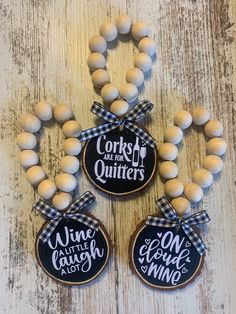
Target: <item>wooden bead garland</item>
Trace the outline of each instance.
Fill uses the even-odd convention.
[[[25,131],[33,133],[38,132],[41,127],[41,122],[37,117],[36,115],[31,114],[27,114],[22,117],[22,122],[21,122],[23,130]]]
[[[217,120],[210,120],[210,115],[208,111],[201,107],[193,109],[193,116],[188,111],[184,110],[176,113],[174,120],[175,126],[170,127],[164,131],[164,139],[165,143],[160,146],[159,151],[159,155],[163,161],[160,167],[160,174],[163,179],[167,180],[164,186],[165,194],[172,199],[171,203],[175,208],[178,214],[181,215],[186,214],[190,209],[190,202],[195,203],[200,201],[203,197],[203,189],[210,187],[213,182],[213,175],[219,173],[223,168],[223,160],[219,157],[226,153],[227,146],[226,142],[220,137],[223,133],[223,125]],[[182,184],[180,180],[176,178],[178,174],[178,168],[174,161],[177,157],[178,151],[176,144],[179,144],[183,138],[183,130],[189,127],[193,123],[199,126],[204,126],[203,129],[205,134],[209,139],[206,145],[206,151],[208,155],[203,161],[203,167],[195,171],[193,175],[193,183]]]
[[[178,198],[174,198],[171,202],[172,206],[176,209],[177,213],[182,216],[182,215],[187,214],[190,212],[190,203],[186,198],[182,197],[176,197]]]
[[[109,83],[105,85],[101,90],[101,95],[104,101],[108,103],[110,103],[114,101],[114,99],[118,98],[119,92],[118,90],[113,84]]]
[[[19,155],[18,159],[21,166],[26,169],[27,168],[31,167],[38,164],[39,160],[37,153],[33,150],[24,150],[20,152]]]
[[[72,196],[68,193],[62,192],[56,193],[52,200],[53,206],[59,210],[63,210],[69,206],[72,202]]]
[[[123,34],[121,35],[128,34],[130,32],[132,24],[132,20],[131,19],[128,15],[125,14],[117,16],[116,21],[116,25],[118,32],[118,33]]]
[[[57,104],[54,108],[53,113],[55,120],[60,123],[63,123],[73,118],[73,112],[70,106],[69,106],[65,104]]]
[[[18,147],[23,150],[26,149],[26,150],[30,149],[34,149],[37,144],[37,141],[35,135],[29,132],[23,132],[17,136],[16,142]]]
[[[34,108],[35,113],[38,118],[43,121],[48,121],[52,119],[53,117],[53,109],[51,105],[44,101],[40,101],[42,102],[37,103]]]
[[[26,171],[26,175],[27,179],[31,185],[37,186],[38,184],[46,178],[46,174],[44,170],[41,166],[35,165],[31,167]]]
[[[165,161],[161,163],[159,170],[161,176],[165,179],[171,179],[175,178],[178,174],[178,169],[177,164],[171,161]]]
[[[80,141],[76,138],[67,138],[63,143],[63,149],[66,155],[76,156],[80,154],[82,147],[82,145]]]
[[[223,170],[223,163],[222,159],[218,156],[212,155],[207,155],[203,161],[203,167],[208,170],[213,174],[216,174]]]
[[[62,171],[73,174],[77,172],[79,170],[80,164],[78,159],[74,156],[64,156],[60,161],[60,167]]]
[[[33,186],[37,187],[37,191],[40,197],[45,200],[49,200],[52,199],[53,206],[59,210],[63,210],[67,208],[73,200],[70,194],[75,188],[77,183],[74,175],[79,169],[80,164],[78,158],[76,157],[80,153],[82,146],[80,142],[77,138],[79,136],[81,128],[78,122],[73,119],[73,112],[70,106],[63,104],[59,104],[54,107],[43,100],[34,106],[34,114],[28,114],[23,117],[22,122],[22,126],[25,131],[18,135],[16,140],[17,146],[22,150],[19,154],[19,162],[22,167],[26,169],[26,175],[27,179]],[[62,172],[56,176],[55,181],[48,179],[44,170],[39,164],[39,157],[35,150],[34,150],[37,144],[35,133],[40,130],[42,122],[51,120],[53,118],[62,125],[62,131],[66,138],[63,143],[63,148],[66,156],[61,159],[60,166]]]
[[[91,78],[94,86],[97,88],[101,88],[101,96],[104,102],[111,105],[111,111],[117,115],[120,116],[124,115],[129,109],[129,103],[133,102],[138,96],[138,87],[144,83],[144,73],[150,70],[152,63],[151,57],[156,53],[156,46],[154,40],[149,37],[149,30],[146,24],[142,21],[138,21],[133,24],[131,19],[128,15],[124,14],[117,16],[115,24],[108,20],[103,22],[99,29],[100,35],[95,35],[90,38],[89,42],[89,46],[91,53],[88,58],[87,61],[88,66],[92,72]],[[107,42],[114,41],[117,37],[118,33],[124,35],[131,33],[134,40],[138,41],[138,47],[139,53],[134,56],[134,67],[129,69],[126,74],[126,84],[121,85],[119,89],[110,83],[110,79],[109,74],[106,69],[106,61],[104,55],[107,48]]]
[[[144,81],[144,74],[140,69],[136,68],[129,68],[126,74],[126,81],[129,83],[131,83],[138,87],[142,85]]]
[[[105,38],[99,35],[95,35],[91,37],[89,41],[89,47],[91,51],[96,52],[104,53],[105,52],[107,48],[107,44],[105,39],[103,39]]]
[[[54,181],[49,179],[45,179],[45,180],[41,182],[38,186],[38,194],[45,200],[51,199],[54,195],[56,193],[57,187]]]

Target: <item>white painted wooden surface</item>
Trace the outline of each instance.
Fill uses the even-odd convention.
[[[133,1],[96,0],[90,1],[2,0],[0,4],[0,108],[1,112],[0,129],[0,165],[1,173],[0,196],[0,265],[1,269],[0,290],[0,313],[140,313],[145,314],[236,313],[236,275],[235,150],[235,104],[236,59],[235,38],[236,4],[234,0],[193,0],[169,1],[161,0]],[[163,184],[158,177],[149,191],[134,199],[121,202],[105,196],[93,189],[82,172],[80,178],[80,192],[90,189],[96,194],[98,201],[93,213],[103,221],[111,236],[114,247],[113,255],[105,273],[97,280],[84,287],[65,287],[49,279],[36,263],[34,251],[35,236],[44,221],[31,207],[37,197],[27,182],[23,171],[17,163],[18,150],[14,140],[20,129],[19,121],[22,114],[31,111],[34,103],[43,98],[53,103],[64,101],[72,105],[76,116],[84,128],[94,125],[94,117],[89,111],[92,101],[101,99],[93,90],[86,61],[89,52],[87,45],[89,37],[97,32],[101,22],[107,17],[113,20],[119,12],[128,12],[134,20],[143,19],[149,24],[158,47],[158,57],[140,95],[140,99],[148,98],[156,104],[151,120],[146,119],[146,126],[158,141],[162,141],[164,127],[171,125],[174,113],[181,108],[191,109],[197,104],[203,105],[210,110],[212,117],[220,118],[225,127],[225,137],[229,144],[224,170],[199,206],[207,210],[212,219],[208,227],[202,229],[201,233],[209,249],[205,266],[196,281],[185,289],[173,292],[159,292],[145,286],[132,273],[128,265],[128,249],[129,239],[137,224],[149,214],[155,212],[155,199],[163,194]],[[193,171],[199,167],[205,153],[205,142],[202,134],[192,130],[187,135],[178,161],[181,171],[181,178],[188,181]],[[62,137],[60,129],[56,125],[46,129],[40,144],[41,160],[50,175],[54,176],[58,170],[58,161],[62,155],[61,141]],[[118,85],[124,82],[125,71],[132,63],[134,48],[132,42],[119,42],[118,46],[109,53],[108,66],[113,82]]]

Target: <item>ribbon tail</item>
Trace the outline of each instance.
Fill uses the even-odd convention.
[[[149,146],[153,148],[155,147],[155,139],[141,128],[141,127],[136,126],[134,123],[127,120],[124,120],[124,126],[130,130],[132,132],[144,142]]]
[[[50,237],[53,232],[60,221],[62,219],[58,219],[56,220],[52,220],[48,223],[39,236],[39,238],[43,243],[47,242],[47,241]]]
[[[90,128],[86,130],[81,131],[81,132],[78,138],[82,142],[101,135],[109,132],[115,129],[119,126],[119,123],[117,122],[107,122],[109,123],[105,123],[105,124]]]
[[[196,233],[190,225],[185,223],[182,223],[182,229],[183,229],[185,233],[188,237],[191,242],[195,247],[198,252],[201,256],[205,253],[206,249],[206,247],[203,241],[200,236]]]

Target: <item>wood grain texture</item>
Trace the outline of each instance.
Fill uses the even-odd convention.
[[[0,290],[0,313],[115,313],[170,314],[195,313],[208,314],[236,312],[236,266],[236,214],[235,147],[236,143],[235,122],[236,54],[235,40],[236,2],[232,0],[149,0],[145,1],[137,0],[124,1],[106,0],[69,1],[2,0],[0,4],[0,108],[1,112],[0,129],[0,165],[1,173],[0,196],[0,265],[1,269]],[[205,265],[201,274],[194,283],[182,290],[170,292],[160,292],[147,287],[132,273],[128,265],[128,246],[130,237],[138,224],[150,213],[155,213],[155,199],[163,194],[163,184],[158,176],[150,190],[134,199],[120,200],[105,196],[94,189],[82,172],[79,178],[79,193],[89,189],[97,196],[97,207],[91,212],[101,219],[107,228],[113,242],[113,254],[105,273],[94,282],[86,286],[69,288],[53,281],[45,275],[36,262],[34,250],[36,235],[44,221],[31,207],[37,196],[27,182],[23,171],[17,163],[18,150],[14,141],[20,130],[20,118],[23,113],[31,112],[33,104],[43,97],[52,103],[65,102],[72,105],[76,116],[84,128],[94,125],[94,117],[89,110],[93,100],[100,100],[100,96],[94,92],[86,63],[89,37],[98,32],[99,24],[107,17],[113,19],[119,12],[127,12],[134,20],[143,19],[149,24],[158,47],[158,53],[151,74],[147,79],[139,99],[149,98],[156,105],[151,117],[143,122],[158,142],[162,142],[164,127],[171,125],[175,111],[184,108],[190,109],[199,104],[208,108],[212,116],[221,120],[225,128],[224,135],[229,145],[223,173],[217,178],[214,185],[206,194],[202,203],[192,210],[206,208],[212,220],[208,227],[201,228],[201,233],[208,248]],[[180,177],[187,181],[195,169],[199,167],[205,154],[205,141],[201,132],[192,129],[187,134],[179,157]],[[58,126],[54,125],[43,131],[40,147],[40,157],[45,168],[52,178],[58,171],[58,162],[62,155],[62,134]],[[133,54],[136,49],[131,42],[119,41],[108,57],[108,66],[112,81],[118,85],[123,82],[126,69],[132,65]]]

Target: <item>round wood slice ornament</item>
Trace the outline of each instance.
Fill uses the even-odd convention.
[[[90,181],[98,188],[103,191],[113,195],[125,195],[137,192],[145,188],[151,181],[156,173],[157,165],[157,153],[153,138],[141,127],[134,123],[134,120],[142,116],[151,110],[153,105],[147,101],[143,101],[136,105],[126,116],[121,119],[116,116],[98,103],[94,103],[91,111],[104,118],[108,121],[113,121],[85,131],[81,131],[80,140],[88,140],[84,148],[83,155],[83,167]]]
[[[194,225],[208,222],[210,220],[206,212],[202,211],[183,219],[179,219],[174,209],[164,196],[157,201],[159,207],[164,215],[164,217],[152,216],[148,216],[147,220],[140,224],[131,239],[130,246],[130,265],[135,274],[146,284],[152,287],[164,290],[172,290],[183,287],[193,281],[200,272],[204,262],[204,256],[206,248],[200,237],[190,225]]]
[[[96,278],[103,270],[107,263],[110,253],[110,241],[107,233],[104,227],[100,222],[90,215],[79,212],[80,208],[87,206],[94,198],[91,192],[86,192],[76,201],[72,204],[66,212],[60,212],[49,206],[41,200],[36,203],[35,208],[52,220],[45,224],[38,235],[36,243],[36,255],[40,265],[47,274],[54,279],[68,285],[81,285],[89,282]]]

